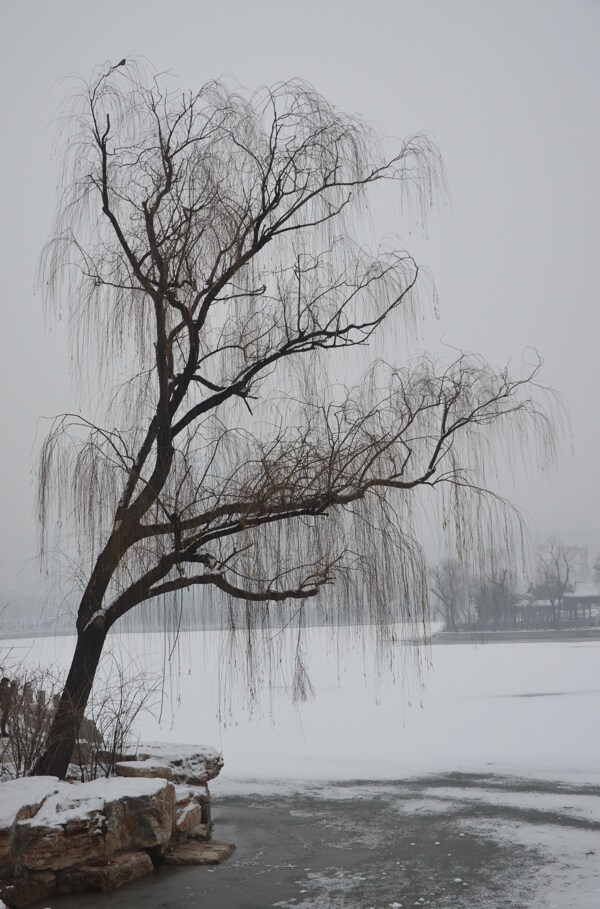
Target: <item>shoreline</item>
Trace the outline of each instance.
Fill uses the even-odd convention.
[[[587,629],[518,630],[494,631],[490,630],[455,632],[440,631],[433,634],[430,639],[430,644],[478,644],[515,642],[520,643],[533,642],[537,643],[552,642],[580,642],[600,640],[600,627]]]
[[[513,630],[494,631],[490,630],[450,632],[451,631],[435,631],[425,639],[406,638],[401,642],[407,644],[477,644],[507,642],[580,642],[600,640],[600,627],[585,629]],[[13,640],[76,637],[76,629],[57,629],[8,631],[0,630],[0,642]],[[119,634],[164,633],[161,629],[129,629],[123,628],[118,630]],[[185,630],[185,631],[200,632],[225,630],[220,628],[198,628]]]

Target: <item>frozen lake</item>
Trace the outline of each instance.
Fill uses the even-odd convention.
[[[217,631],[187,633],[180,641],[177,665],[167,666],[161,723],[146,715],[138,726],[141,739],[213,745],[223,751],[226,766],[213,788],[227,791],[245,780],[401,779],[430,772],[461,771],[505,773],[578,782],[600,781],[600,641],[434,645],[423,652],[418,683],[416,648],[399,646],[396,682],[386,673],[378,677],[374,661],[356,638],[341,639],[337,651],[324,628],[308,630],[307,663],[316,698],[293,706],[283,672],[276,673],[274,690],[250,711],[242,678],[223,704],[223,665],[227,663],[226,634]],[[162,634],[127,634],[115,638],[111,648],[136,671],[141,667],[160,674],[168,654]],[[75,642],[69,637],[0,642],[3,652],[14,658],[66,668]],[[283,632],[282,659],[293,652],[293,633]]]
[[[141,905],[150,909],[315,909],[398,909],[418,906],[433,909],[597,909],[600,899],[600,865],[597,854],[600,837],[600,788],[542,784],[495,776],[447,774],[401,782],[306,783],[293,793],[285,789],[215,797],[215,835],[238,845],[232,858],[217,868],[164,869],[112,894],[93,894],[48,900],[51,909],[138,909]]]
[[[238,844],[233,859],[216,869],[198,868],[166,870],[112,894],[48,900],[52,909],[135,907],[214,909],[243,906],[247,909],[385,909],[412,906],[512,909],[598,909],[600,897],[600,641],[434,645],[423,653],[418,685],[416,648],[398,649],[397,681],[377,675],[370,651],[351,638],[336,651],[323,629],[310,629],[306,658],[316,697],[293,707],[279,667],[271,695],[250,713],[243,684],[232,690],[225,706],[219,693],[226,637],[222,632],[191,633],[182,638],[177,666],[166,673],[162,723],[147,715],[139,726],[140,738],[214,745],[223,751],[226,767],[212,785],[216,837]],[[116,637],[113,647],[135,667],[160,671],[168,653],[163,636],[134,634]],[[65,637],[1,643],[9,658],[67,666],[74,641]],[[294,650],[291,633],[282,636],[282,659]]]

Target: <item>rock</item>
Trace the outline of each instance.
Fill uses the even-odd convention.
[[[189,745],[167,745],[160,743],[146,743],[139,746],[136,761],[120,761],[115,766],[115,774],[126,776],[154,777],[163,776],[178,784],[200,785],[217,776],[223,765],[222,755],[213,748],[201,748]],[[170,772],[170,776],[164,776],[166,770]]]
[[[105,847],[102,815],[98,812],[91,812],[86,816],[66,819],[64,823],[52,824],[34,823],[28,822],[18,825],[16,833],[15,862],[19,870],[33,871],[50,869],[56,871],[94,858],[104,853]]]
[[[172,780],[172,774],[169,767],[152,760],[134,760],[119,762],[115,765],[115,771],[118,776],[130,778],[162,778],[168,780]]]
[[[164,780],[123,780],[118,781],[124,785],[125,794],[107,804],[105,812],[106,824],[106,847],[109,853],[132,847],[145,848],[159,847],[159,852],[168,843],[175,825],[175,790],[173,785]],[[148,792],[129,793],[129,789],[134,783],[148,785]]]
[[[207,825],[203,825],[202,809],[201,806],[190,800],[187,804],[180,808],[176,808],[175,832],[182,835],[191,834],[197,828],[202,826],[207,829]]]
[[[173,785],[163,780],[150,780],[101,779],[85,784],[61,784],[58,792],[48,797],[34,818],[18,823],[16,829],[15,850],[18,855],[17,866],[30,870],[48,869],[61,870],[122,850],[134,847],[163,849],[169,841],[175,822],[175,795]]]
[[[28,873],[23,877],[14,878],[11,882],[1,893],[2,898],[11,909],[23,909],[33,903],[51,896],[57,893],[57,877],[53,872],[45,871]]]
[[[210,830],[210,801],[208,793],[208,788],[205,784],[203,787],[175,786],[175,793],[176,801],[175,810],[176,814],[174,834],[180,838],[188,836],[196,838],[207,838]]]
[[[196,840],[189,840],[168,847],[163,857],[164,864],[173,865],[194,865],[219,864],[231,856],[235,849],[235,844],[212,841],[204,842]]]
[[[84,783],[62,782],[53,777],[20,779],[0,784],[0,908],[3,900],[10,909],[19,909],[57,893],[66,894],[88,890],[111,891],[132,880],[148,873],[161,862],[175,865],[216,864],[230,856],[235,847],[231,844],[210,842],[210,797],[206,781],[217,775],[223,764],[220,754],[212,749],[200,749],[189,746],[151,746],[143,746],[135,761],[124,760],[119,767],[121,776]]]
[[[23,778],[7,781],[1,784],[0,813],[0,878],[4,875],[14,860],[15,834],[17,823],[32,817],[36,814],[48,796],[57,792],[60,785],[57,777],[40,777],[36,778]]]
[[[212,826],[210,795],[207,784],[201,787],[194,787],[194,800],[202,807],[203,823]]]
[[[2,877],[10,867],[13,861],[14,855],[14,832],[12,828],[8,830],[0,830],[0,877]]]
[[[96,891],[109,892],[153,871],[153,864],[148,854],[138,850],[128,850],[104,859],[88,862],[81,866],[74,867],[60,873],[58,877],[58,893],[63,894],[76,893],[86,891]]]

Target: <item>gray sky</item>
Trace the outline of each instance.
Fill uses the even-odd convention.
[[[597,396],[600,384],[599,331],[600,270],[598,263],[600,192],[600,2],[593,0],[342,0],[187,2],[56,0],[52,3],[0,0],[1,129],[0,134],[0,255],[2,283],[0,534],[0,589],[32,586],[28,565],[37,547],[34,500],[36,453],[45,428],[38,420],[77,405],[77,390],[71,388],[64,325],[45,325],[35,278],[37,259],[49,229],[54,207],[57,163],[51,159],[53,114],[66,89],[57,81],[72,71],[88,76],[95,64],[136,53],[179,75],[182,88],[197,87],[214,76],[226,75],[251,88],[300,75],[339,107],[378,122],[387,134],[400,137],[419,130],[431,132],[442,150],[453,196],[452,206],[432,215],[427,236],[408,236],[408,226],[384,206],[375,221],[378,229],[395,232],[433,273],[440,299],[440,319],[424,326],[421,341],[479,351],[499,365],[509,357],[518,365],[527,346],[536,347],[544,358],[543,380],[561,391],[570,405],[574,440],[565,446],[559,470],[550,476],[531,476],[504,490],[526,510],[538,535],[600,528],[597,468],[599,442]]]

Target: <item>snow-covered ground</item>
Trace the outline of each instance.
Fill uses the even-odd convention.
[[[178,668],[166,672],[162,724],[147,714],[137,726],[141,739],[213,745],[223,752],[226,767],[214,785],[228,791],[247,780],[280,781],[359,779],[398,779],[440,771],[480,771],[582,782],[600,782],[600,641],[432,646],[423,653],[420,684],[416,676],[416,648],[398,648],[397,679],[376,672],[375,662],[356,637],[341,641],[336,650],[326,630],[318,628],[308,630],[307,664],[316,697],[293,706],[284,678],[276,677],[274,689],[252,710],[248,710],[245,685],[241,680],[224,705],[220,690],[227,650],[224,632],[189,633],[180,642]],[[74,640],[64,637],[3,642],[2,650],[12,658],[67,667]],[[160,673],[164,663],[165,643],[161,635],[130,634],[114,639],[122,658]],[[294,652],[291,632],[289,647],[283,646],[282,653]]]
[[[162,723],[146,715],[137,726],[141,739],[213,745],[223,752],[226,767],[211,786],[217,805],[230,806],[235,821],[260,793],[274,808],[290,796],[320,800],[330,813],[335,803],[387,800],[408,831],[415,822],[433,842],[432,856],[411,871],[416,882],[435,859],[438,840],[450,835],[471,837],[472,849],[485,848],[491,881],[480,881],[479,905],[596,909],[600,900],[600,641],[434,645],[422,653],[419,683],[416,647],[398,648],[396,681],[376,671],[376,661],[355,635],[335,647],[323,628],[308,631],[307,666],[316,697],[293,706],[283,672],[275,672],[275,685],[260,705],[248,712],[245,685],[240,681],[223,706],[222,685],[227,636],[217,631],[187,634],[180,643],[178,665],[166,670]],[[74,642],[66,637],[2,642],[4,663],[19,659],[67,668]],[[112,647],[134,666],[161,672],[168,650],[162,635],[131,634],[116,638]],[[333,866],[302,887],[314,886],[310,906],[337,906],[340,871]],[[281,633],[282,655],[294,653],[292,632]],[[355,902],[349,892],[339,905],[369,907],[357,889]],[[508,848],[523,858],[523,868],[512,873]],[[394,861],[405,876],[412,863],[403,857]],[[235,859],[226,874],[238,874]],[[366,888],[370,874],[356,879]],[[465,773],[464,779],[439,775]]]

